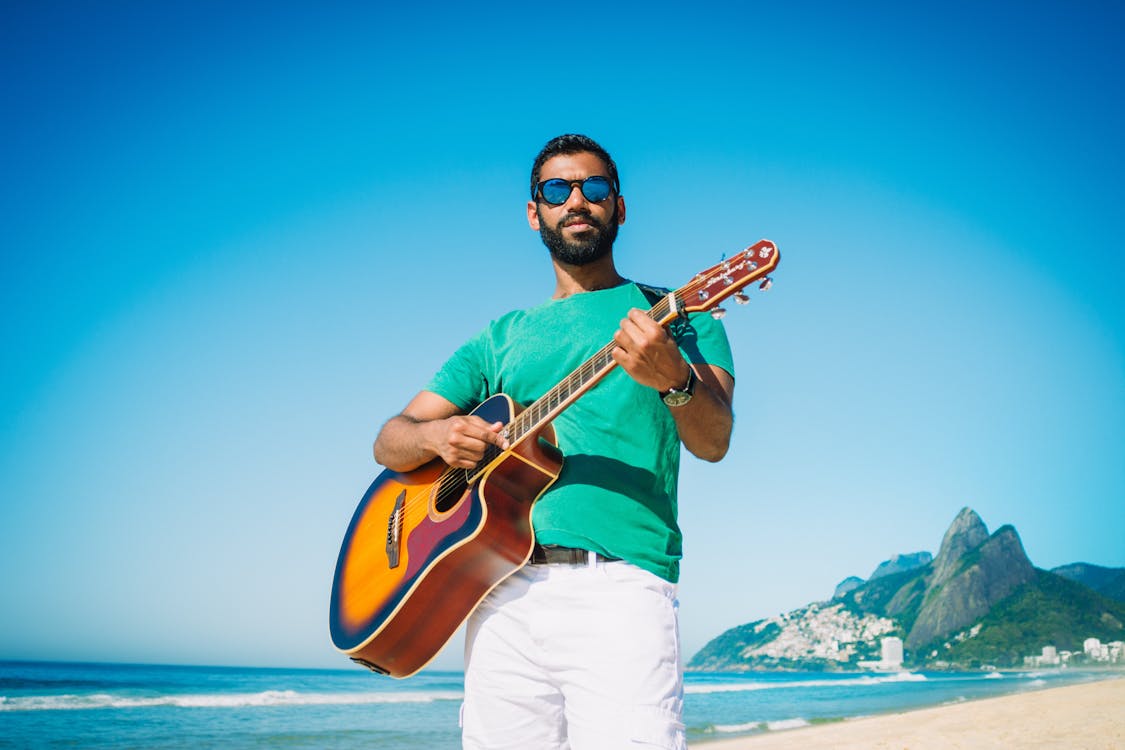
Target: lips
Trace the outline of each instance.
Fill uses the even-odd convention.
[[[563,220],[562,227],[573,228],[579,231],[594,228],[594,225],[590,217],[580,216],[575,216]]]

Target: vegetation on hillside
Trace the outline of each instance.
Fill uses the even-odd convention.
[[[1041,653],[1043,646],[1055,646],[1058,650],[1081,652],[1085,638],[1097,638],[1104,642],[1125,640],[1125,603],[1114,601],[1082,585],[1042,570],[1037,570],[1035,580],[1023,586],[999,604],[979,622],[980,629],[976,636],[959,641],[931,645],[918,655],[923,662],[934,658],[972,668],[988,665],[1003,667],[1022,666],[1024,657]]]

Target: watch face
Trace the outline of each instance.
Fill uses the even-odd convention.
[[[667,393],[662,396],[663,401],[667,406],[672,407],[682,406],[691,400],[692,396],[691,392],[674,390]]]

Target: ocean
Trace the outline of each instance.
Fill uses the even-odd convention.
[[[425,671],[401,682],[359,669],[323,670],[25,662],[0,662],[0,748],[76,747],[113,749],[234,748],[364,748],[376,746],[383,750],[454,750],[459,747],[458,717],[462,691],[461,673]],[[808,724],[943,704],[1093,680],[1109,675],[1075,670],[1032,672],[951,673],[905,672],[887,674],[793,673],[743,674],[687,673],[685,681],[685,715],[689,741],[694,747],[715,739],[783,730]]]

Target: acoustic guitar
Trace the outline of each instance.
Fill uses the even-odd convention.
[[[382,471],[363,496],[345,533],[336,567],[330,602],[330,634],[335,647],[354,661],[377,672],[399,678],[414,674],[432,660],[489,591],[528,561],[535,541],[530,518],[534,503],[559,476],[563,462],[550,422],[615,367],[612,341],[525,409],[503,393],[490,397],[471,412],[490,423],[501,422],[510,447],[504,451],[492,445],[473,469],[451,468],[438,459],[409,472]],[[742,290],[756,280],[764,290],[772,283],[768,276],[780,260],[775,244],[764,239],[699,274],[680,289],[666,294],[647,313],[664,327],[683,315],[704,311],[721,318],[719,303],[733,295],[740,304],[750,301]]]

